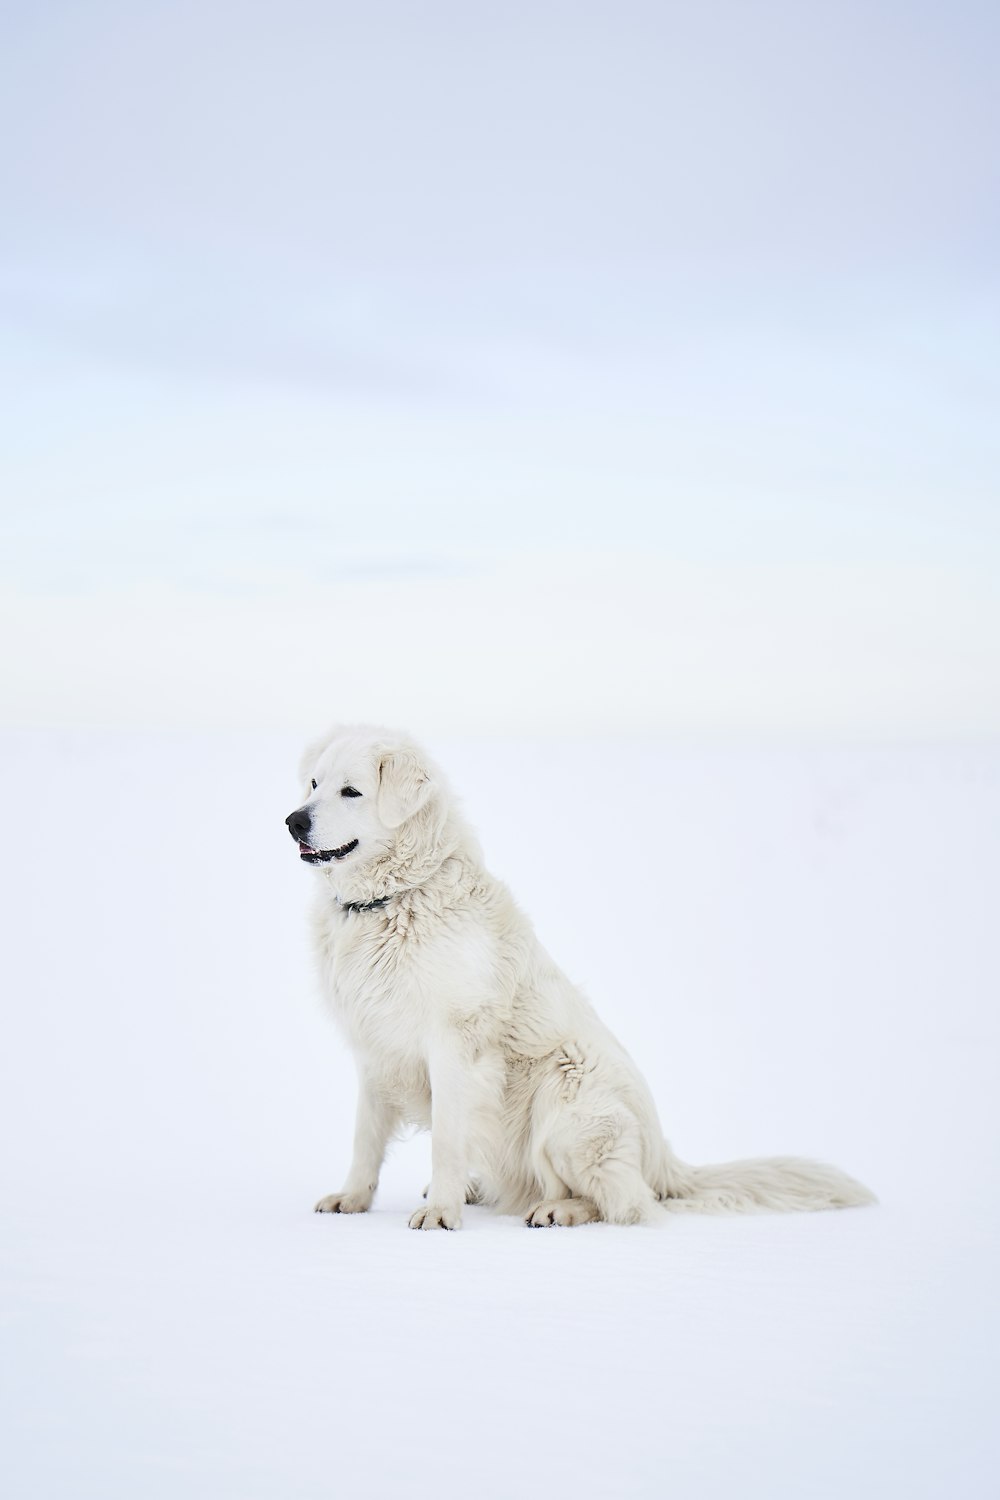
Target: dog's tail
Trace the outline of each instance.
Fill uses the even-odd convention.
[[[663,1207],[673,1212],[736,1213],[813,1211],[864,1205],[877,1202],[875,1195],[865,1186],[836,1168],[822,1163],[791,1157],[774,1157],[692,1168],[672,1158],[668,1169],[666,1189],[661,1196]]]

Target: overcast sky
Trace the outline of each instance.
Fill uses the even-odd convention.
[[[5,6],[0,51],[0,410],[9,722],[284,723],[316,680],[302,673],[301,631],[343,643],[378,638],[383,658],[352,675],[325,668],[321,691],[384,719],[404,713],[457,727],[698,728],[947,733],[1000,730],[1000,603],[997,8],[911,4],[186,4]],[[480,643],[475,690],[457,690],[448,653],[454,611],[459,633]],[[400,665],[422,639],[437,663],[434,680]],[[186,648],[179,617],[200,622]]]

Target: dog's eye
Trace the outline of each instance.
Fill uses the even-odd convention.
[[[340,795],[343,797],[359,797],[363,795],[352,786],[346,786],[341,789]]]
[[[311,784],[311,788],[316,791],[317,788],[317,781],[314,779],[312,779]]]

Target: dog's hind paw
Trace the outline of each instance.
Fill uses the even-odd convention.
[[[316,1203],[314,1211],[318,1213],[331,1213],[352,1214],[365,1212],[370,1208],[371,1200],[371,1194],[341,1192],[324,1196]]]
[[[576,1226],[598,1220],[601,1216],[596,1204],[585,1198],[566,1198],[568,1199],[542,1201],[534,1205],[525,1218],[525,1222],[528,1227]]]
[[[441,1229],[453,1230],[461,1228],[461,1207],[452,1208],[428,1205],[417,1209],[410,1218],[409,1225],[410,1229],[424,1230]]]

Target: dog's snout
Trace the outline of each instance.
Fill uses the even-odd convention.
[[[292,837],[298,842],[306,842],[311,826],[311,816],[309,810],[305,807],[301,807],[289,815],[285,820],[287,826]]]

